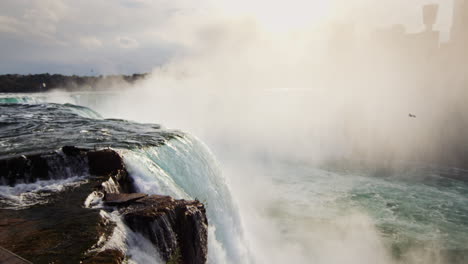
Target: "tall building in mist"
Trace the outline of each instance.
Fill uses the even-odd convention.
[[[468,39],[468,33],[467,35],[468,25],[468,0],[454,0],[453,18],[453,22],[451,32],[451,41],[459,44],[466,43]]]
[[[433,49],[437,49],[439,46],[439,38],[440,32],[434,30],[434,26],[437,21],[438,15],[439,6],[436,4],[429,4],[431,5],[426,5],[422,7],[423,15],[423,22],[425,26],[425,30],[422,32],[413,35],[414,40],[415,38],[416,44],[416,49],[420,48],[425,49],[431,49],[430,52],[434,52]]]
[[[423,6],[423,22],[425,26],[426,29],[425,30],[431,32],[429,31],[434,31],[433,28],[436,22],[438,13],[438,5],[432,4],[431,5],[427,5]]]
[[[434,29],[434,25],[436,24],[438,16],[439,6],[436,4],[430,4],[422,7],[422,22],[425,28],[423,31],[415,33],[407,33],[405,27],[402,25],[395,25],[390,28],[376,31],[374,35],[380,42],[382,46],[405,57],[425,59],[434,55],[438,50],[440,46],[440,32]]]

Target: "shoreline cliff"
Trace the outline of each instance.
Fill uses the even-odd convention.
[[[164,263],[195,264],[207,263],[207,220],[205,206],[199,201],[176,200],[169,196],[151,195],[136,193],[132,178],[126,169],[121,156],[116,151],[109,149],[94,150],[65,146],[59,151],[26,156],[24,155],[0,160],[0,180],[3,185],[15,186],[53,180],[61,180],[77,173],[87,175],[80,184],[58,192],[47,193],[37,198],[36,203],[44,197],[45,201],[20,208],[11,208],[0,200],[0,246],[34,263],[122,263],[132,257],[125,249],[114,245],[112,241],[116,235],[118,223],[109,220],[105,215],[117,215],[126,228],[146,239],[152,245],[153,255],[157,255]]]

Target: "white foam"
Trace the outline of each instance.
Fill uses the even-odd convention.
[[[87,182],[87,180],[83,177],[76,176],[71,178],[56,180],[45,180],[32,183],[22,183],[12,186],[0,185],[0,198],[1,202],[7,205],[6,209],[20,209],[29,207],[38,204],[44,204],[49,202],[48,198],[54,193],[61,192],[68,188],[73,188],[78,186]]]
[[[87,208],[100,208],[103,206],[103,202],[102,202],[104,195],[102,192],[96,191],[94,191],[90,194],[89,194],[84,203],[84,206]]]
[[[132,264],[162,264],[163,262],[159,256],[157,250],[150,241],[138,233],[134,232],[124,224],[119,213],[115,211],[111,213],[101,210],[100,214],[104,221],[114,223],[115,227],[111,236],[106,240],[105,238],[101,237],[95,248],[89,252],[100,252],[109,249],[119,250],[127,256],[127,263]]]
[[[208,258],[210,263],[250,263],[251,257],[247,244],[243,238],[243,233],[236,207],[232,201],[229,189],[214,157],[204,145],[193,137],[186,135],[185,137],[172,140],[161,146],[157,147],[126,151],[123,154],[125,164],[139,191],[151,194],[158,194],[169,195],[177,199],[198,199],[206,204],[209,227],[209,243]]]

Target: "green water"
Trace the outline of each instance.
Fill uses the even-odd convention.
[[[284,165],[276,165],[269,173],[282,196],[270,209],[270,213],[284,228],[285,236],[307,248],[304,232],[308,229],[312,238],[317,230],[339,230],[344,226],[345,231],[322,238],[324,241],[350,238],[346,243],[361,243],[365,245],[367,237],[358,235],[351,238],[346,229],[358,228],[365,224],[364,231],[374,226],[377,239],[382,242],[384,251],[389,254],[392,261],[400,263],[468,263],[468,183],[440,176],[440,169],[420,169],[385,177],[379,177],[358,173],[336,172],[314,168],[303,165]],[[350,217],[357,212],[364,219]],[[327,235],[335,231],[327,231]],[[312,252],[309,257],[313,258]]]

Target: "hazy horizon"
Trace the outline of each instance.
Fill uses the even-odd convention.
[[[74,94],[60,87],[40,93],[22,94],[0,93],[0,123],[4,136],[0,141],[8,155],[16,155],[23,148],[41,151],[50,145],[71,144],[114,148],[122,157],[130,177],[119,169],[116,179],[129,178],[136,192],[172,196],[178,199],[196,199],[206,204],[208,237],[195,243],[210,248],[199,254],[211,264],[315,263],[320,264],[442,264],[465,263],[468,258],[468,139],[468,65],[468,0],[443,1],[407,0],[296,0],[289,1],[255,0],[105,0],[101,1],[45,0],[9,0],[0,2],[0,73],[27,73],[44,72],[82,75],[151,72],[135,82],[122,82],[119,77],[100,83],[111,92],[98,94],[99,82],[76,85]],[[140,263],[161,263],[154,257],[148,258],[147,253],[158,255],[159,238],[152,238],[148,248],[144,239],[133,239],[117,229],[105,244]],[[25,84],[7,76],[1,84],[8,89],[23,85],[43,92],[45,81],[37,78]],[[26,192],[13,186],[4,186],[13,199],[21,202],[21,196],[39,188],[33,186]],[[89,196],[100,199],[107,196],[93,192]],[[168,216],[159,221],[166,231]],[[175,250],[170,259],[178,261],[179,251]],[[141,233],[147,237],[153,234],[152,228]],[[124,221],[116,211],[116,224]],[[182,230],[194,230],[182,223]],[[169,231],[172,241],[178,237]]]
[[[314,28],[325,23],[354,23],[358,29],[369,33],[378,28],[387,27],[397,24],[404,25],[409,33],[422,31],[421,10],[422,5],[436,3],[441,6],[435,29],[441,31],[443,42],[448,40],[451,23],[452,1],[435,0],[399,1],[384,0],[377,3],[367,0],[341,1],[337,0],[293,1],[287,4],[264,1],[239,1],[234,5],[224,2],[206,0],[195,3],[182,0],[172,1],[150,0],[90,1],[49,0],[45,1],[23,0],[7,0],[0,3],[0,55],[2,59],[0,66],[0,74],[58,73],[72,75],[129,74],[133,73],[150,72],[155,68],[165,65],[175,59],[193,52],[192,47],[181,41],[184,31],[170,33],[168,28],[174,20],[189,19],[198,14],[216,14],[209,23],[218,24],[227,18],[235,23],[250,23],[254,27],[281,28],[283,23],[290,23],[288,30],[310,28],[308,35],[319,35]],[[221,37],[230,32],[213,32]],[[199,38],[213,37],[206,35]]]

